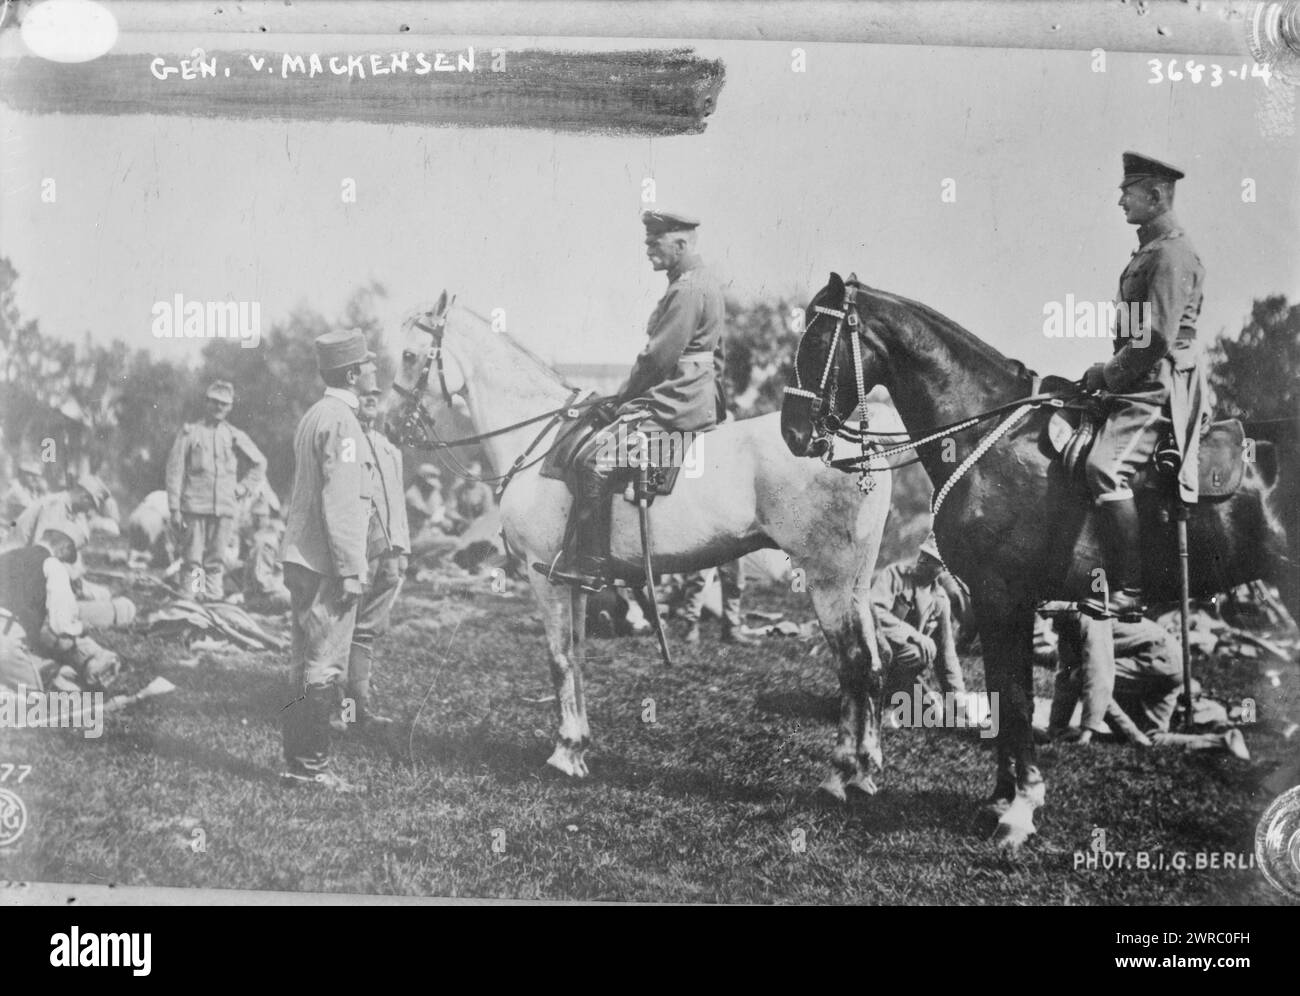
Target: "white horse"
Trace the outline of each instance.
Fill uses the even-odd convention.
[[[868,591],[890,503],[890,475],[877,473],[875,490],[863,495],[852,477],[791,454],[781,439],[778,413],[724,425],[695,439],[699,474],[681,473],[673,494],[656,498],[653,507],[655,573],[703,570],[761,548],[781,548],[801,574],[821,627],[839,663],[841,714],[831,773],[820,787],[842,801],[846,786],[869,794],[876,790],[871,771],[881,766],[880,737],[882,673]],[[390,434],[409,435],[410,417],[425,418],[459,394],[464,399],[476,433],[492,433],[483,441],[498,475],[527,451],[526,467],[510,478],[499,508],[506,541],[525,566],[543,617],[557,704],[558,731],[548,764],[577,779],[589,773],[584,757],[590,738],[582,675],[587,598],[580,590],[552,584],[531,565],[552,562],[561,547],[572,497],[563,481],[542,477],[534,461],[550,447],[557,429],[543,415],[573,405],[574,389],[508,335],[493,330],[488,319],[447,299],[445,291],[434,307],[413,312],[403,323],[400,367],[385,407]],[[611,523],[611,555],[630,573],[639,573],[640,533],[636,506],[617,499]]]

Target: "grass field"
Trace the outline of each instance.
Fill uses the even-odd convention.
[[[1280,701],[1300,701],[1300,676],[1288,668],[1280,690],[1266,686],[1254,663],[1218,661],[1199,668],[1206,691],[1223,700],[1257,699],[1261,723],[1246,733],[1254,760],[1107,744],[1046,746],[1039,753],[1049,792],[1037,835],[1014,865],[999,857],[973,817],[992,784],[992,744],[972,731],[886,730],[886,768],[877,797],[845,807],[824,804],[814,789],[825,773],[837,715],[836,680],[821,642],[774,639],[757,648],[720,647],[713,627],[695,652],[677,643],[678,667],[664,670],[651,639],[593,640],[586,684],[594,743],[587,782],[569,784],[543,765],[551,747],[552,709],[540,627],[524,590],[495,594],[487,582],[452,593],[425,582],[406,588],[381,658],[382,700],[400,724],[390,742],[345,738],[334,755],[341,771],[370,785],[364,798],[281,789],[278,716],[286,655],[231,653],[183,668],[184,648],[123,631],[105,638],[131,665],[121,682],[129,692],[161,673],[179,690],[108,717],[104,736],[90,741],[73,730],[0,731],[0,761],[34,766],[19,791],[32,820],[22,840],[0,854],[0,879],[38,881],[482,897],[748,903],[1276,904],[1286,902],[1255,870],[1194,869],[1196,852],[1252,853],[1255,823],[1270,799],[1256,784],[1294,746],[1266,728]],[[1089,849],[1095,827],[1104,828],[1111,851],[1189,853],[1186,871],[1074,870],[1075,853]],[[811,618],[805,595],[754,587],[746,605]],[[971,686],[982,686],[982,668],[977,657],[965,661]],[[1036,675],[1041,694],[1051,686],[1046,672]],[[651,698],[656,722],[642,721]]]

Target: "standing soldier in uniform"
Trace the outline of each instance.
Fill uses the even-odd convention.
[[[607,484],[615,468],[636,461],[627,452],[612,460],[607,456],[611,436],[638,446],[637,431],[649,439],[648,451],[668,452],[668,445],[657,445],[654,436],[661,432],[700,432],[713,428],[718,418],[716,382],[722,377],[725,310],[722,289],[695,252],[697,219],[667,212],[646,211],[642,216],[648,257],[655,271],[667,271],[669,285],[647,324],[647,342],[615,400],[618,419],[582,446],[574,459],[580,482],[575,511],[578,521],[576,551],[565,550],[559,564],[542,570],[550,579],[596,591],[607,585],[610,505]]]
[[[374,427],[379,407],[380,390],[372,373],[360,398],[359,418],[367,441],[366,459],[371,475],[371,503],[367,542],[368,586],[359,603],[348,663],[347,695],[355,704],[355,722],[362,727],[382,728],[391,725],[392,719],[375,711],[372,684],[374,644],[389,629],[390,613],[405,575],[410,541],[403,488],[402,452]]]
[[[359,397],[375,368],[362,331],[339,331],[324,334],[315,340],[318,367],[326,386],[324,396],[305,413],[294,434],[295,472],[281,557],[291,598],[292,640],[289,704],[284,708],[283,747],[287,767],[281,777],[284,785],[316,785],[340,792],[363,791],[329,769],[330,717],[338,710],[360,598],[364,595],[367,575],[366,541],[371,502],[371,480],[366,468],[368,448],[358,417]]]
[[[1119,203],[1129,224],[1138,226],[1139,246],[1121,275],[1113,357],[1107,362],[1094,364],[1083,376],[1082,387],[1118,396],[1107,400],[1107,418],[1094,443],[1085,468],[1088,485],[1101,514],[1103,558],[1110,589],[1109,612],[1127,620],[1139,619],[1143,611],[1138,510],[1130,484],[1133,475],[1151,458],[1169,422],[1165,407],[1172,402],[1172,418],[1184,461],[1183,494],[1186,501],[1188,474],[1192,483],[1191,500],[1195,500],[1197,422],[1202,392],[1198,390],[1202,376],[1196,350],[1196,323],[1202,304],[1204,267],[1172,211],[1175,182],[1185,175],[1175,167],[1126,151]]]
[[[190,585],[190,595],[196,600],[223,600],[225,555],[233,535],[240,499],[259,488],[264,478],[267,460],[246,433],[226,422],[235,396],[230,382],[219,380],[212,383],[205,394],[206,416],[202,421],[185,425],[172,447],[166,471],[166,487],[171,520],[178,536],[182,536],[183,575]],[[249,467],[242,478],[238,477],[240,456],[246,460]]]

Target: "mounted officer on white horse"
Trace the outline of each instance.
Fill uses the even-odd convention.
[[[577,450],[573,463],[576,479],[573,541],[555,566],[539,565],[549,579],[597,592],[613,579],[609,561],[610,510],[610,482],[617,468],[637,465],[649,453],[679,461],[697,433],[712,429],[725,414],[723,391],[725,307],[721,287],[695,251],[698,220],[682,214],[648,211],[643,214],[646,251],[654,270],[667,272],[669,285],[647,324],[647,343],[638,356],[628,378],[612,401],[613,418]]]

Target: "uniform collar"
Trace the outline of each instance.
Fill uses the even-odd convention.
[[[355,412],[359,409],[359,399],[349,390],[330,387],[326,387],[324,393],[324,397],[332,397],[342,401],[349,406],[349,408]]]
[[[1145,246],[1155,239],[1177,231],[1179,227],[1177,220],[1172,211],[1170,210],[1138,228],[1137,233],[1140,247]]]
[[[683,275],[701,266],[702,262],[701,258],[696,254],[688,252],[683,255],[676,265],[668,270],[669,283],[676,282]]]

